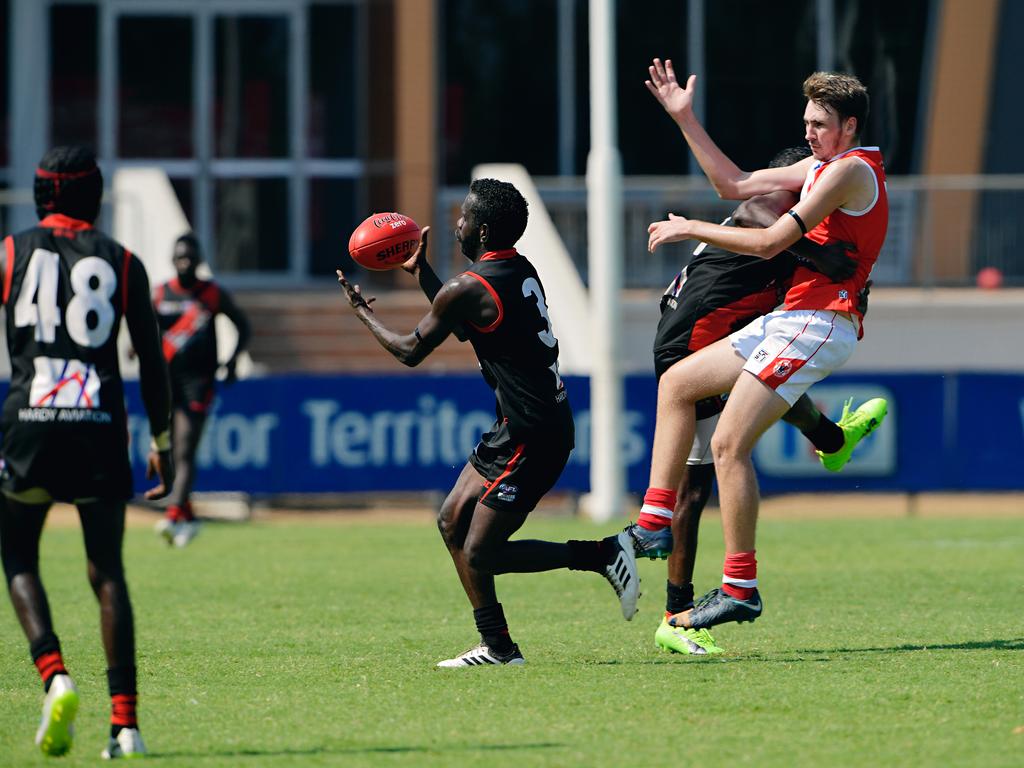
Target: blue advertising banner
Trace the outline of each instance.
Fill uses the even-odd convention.
[[[494,421],[494,397],[478,375],[342,376],[282,376],[244,381],[221,392],[199,451],[197,490],[234,490],[257,494],[391,490],[447,490],[453,483],[479,437]],[[889,415],[882,427],[859,447],[850,464],[839,475],[824,471],[801,433],[786,424],[776,425],[763,436],[754,455],[764,493],[859,490],[908,491],[1024,489],[1024,375],[967,374],[923,375],[834,375],[810,392],[825,413],[837,419],[847,397],[858,403],[879,395],[889,400]],[[631,492],[646,488],[650,447],[654,425],[656,386],[652,375],[626,378],[626,404],[620,450]],[[577,447],[557,487],[581,492],[589,487],[590,416],[588,379],[579,377],[565,378],[576,417]],[[149,432],[136,386],[128,385],[129,423],[137,488],[145,487],[143,472]]]

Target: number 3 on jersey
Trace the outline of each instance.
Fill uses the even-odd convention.
[[[91,256],[79,260],[70,271],[70,281],[73,294],[66,307],[64,321],[71,339],[81,347],[98,348],[108,340],[115,318],[115,312],[110,300],[117,288],[117,277],[112,267],[101,258]],[[57,253],[43,249],[36,249],[30,258],[19,297],[14,308],[15,327],[35,326],[35,340],[42,343],[53,343],[56,338],[56,328],[62,323],[58,295],[60,257]]]
[[[550,348],[557,344],[557,340],[553,333],[544,295],[537,280],[532,277],[525,279],[522,288],[524,297],[532,296],[536,299],[538,311],[546,325],[546,329],[537,333],[543,344]],[[556,390],[562,390],[563,386],[558,369],[557,359],[549,368],[555,376]]]

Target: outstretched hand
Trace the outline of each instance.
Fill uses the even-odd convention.
[[[688,219],[669,213],[667,221],[660,221],[651,223],[648,228],[649,237],[648,246],[648,251],[653,254],[659,245],[686,240],[690,237],[687,229]]]
[[[431,227],[427,226],[421,230],[421,235],[419,244],[416,250],[410,258],[400,266],[407,272],[415,275],[419,268],[426,262],[428,246],[428,238]]]
[[[687,80],[685,88],[681,87],[677,80],[671,60],[666,60],[663,65],[660,59],[655,58],[649,69],[650,79],[645,81],[645,85],[670,116],[678,122],[692,113],[695,91],[696,75],[690,75]]]
[[[375,296],[367,299],[362,296],[359,285],[351,285],[343,273],[340,269],[335,271],[338,276],[338,281],[342,288],[349,302],[353,309],[364,307],[371,312],[373,311],[369,304],[375,301]]]
[[[146,479],[150,481],[155,475],[159,480],[158,485],[144,492],[144,498],[151,501],[158,500],[168,495],[172,489],[175,477],[175,470],[170,448],[162,451],[151,450],[147,457]]]

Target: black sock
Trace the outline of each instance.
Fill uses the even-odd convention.
[[[603,573],[605,567],[608,563],[609,551],[604,541],[591,541],[569,540],[567,543],[570,553],[568,569],[574,570],[589,571]]]
[[[816,449],[825,453],[835,453],[843,447],[845,439],[842,429],[836,424],[821,414],[817,426],[803,433],[812,443]]]
[[[474,610],[474,618],[477,629],[486,645],[497,654],[504,655],[512,651],[513,645],[501,603],[483,607]]]
[[[666,611],[671,614],[676,614],[693,608],[694,604],[694,584],[688,583],[678,586],[667,580],[666,585],[667,594],[666,603]]]

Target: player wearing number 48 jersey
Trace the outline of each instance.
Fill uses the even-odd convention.
[[[472,262],[470,268],[443,285],[426,261],[429,228],[424,228],[419,248],[402,268],[416,276],[432,307],[411,334],[397,334],[381,324],[360,292],[339,270],[339,281],[353,309],[382,346],[404,364],[415,367],[452,333],[473,343],[485,379],[495,391],[497,418],[491,430],[484,434],[440,510],[437,523],[473,610],[481,644],[438,665],[452,667],[523,663],[523,657],[510,635],[501,604],[496,600],[495,574],[537,572],[565,568],[603,573],[618,595],[623,615],[628,621],[635,615],[639,584],[632,541],[626,532],[598,541],[552,542],[508,539],[524,524],[528,514],[559,478],[574,444],[574,424],[567,394],[558,373],[558,343],[549,321],[544,290],[534,266],[514,248],[527,226],[527,202],[513,185],[489,178],[473,181],[455,232],[464,256]]]
[[[139,358],[142,396],[155,439],[149,458],[149,474],[158,473],[160,484],[145,495],[152,500],[164,496],[173,481],[169,434],[169,385],[145,269],[130,252],[91,226],[99,211],[103,180],[91,152],[81,147],[58,147],[44,155],[34,180],[39,226],[6,238],[0,257],[12,378],[2,415],[4,465],[0,482],[0,550],[9,593],[46,691],[37,743],[46,755],[61,755],[70,749],[79,696],[64,664],[39,572],[39,539],[52,500],[76,504],[82,524],[91,586],[100,604],[102,634],[112,706],[110,738],[103,757],[129,757],[144,753],[136,716],[136,676],[133,617],[122,562],[125,502],[132,494],[123,388],[115,343],[124,316]]]

